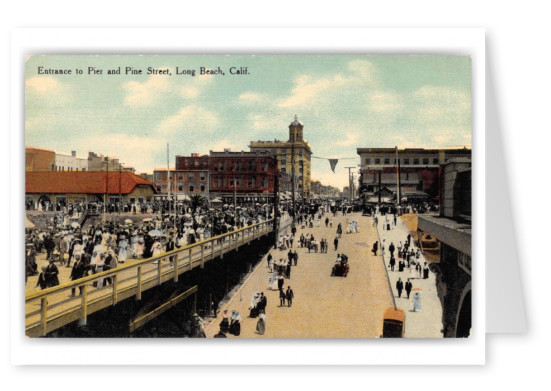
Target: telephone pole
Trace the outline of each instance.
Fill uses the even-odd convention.
[[[350,170],[353,168],[357,168],[354,166],[350,166],[348,167],[344,167],[347,168],[349,170],[349,189],[350,201],[352,202],[353,195],[352,190],[352,185],[351,172]]]

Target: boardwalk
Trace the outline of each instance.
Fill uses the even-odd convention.
[[[44,335],[53,330],[78,319],[85,321],[88,314],[115,304],[120,301],[133,296],[140,299],[142,292],[172,279],[176,280],[180,274],[184,273],[196,267],[202,267],[204,263],[262,236],[272,231],[271,221],[259,223],[182,248],[149,259],[129,261],[114,269],[83,278],[74,282],[67,282],[59,286],[40,291],[35,290],[36,277],[28,279],[26,289],[26,335],[31,336]],[[102,281],[105,276],[113,277],[113,285],[105,287],[96,288],[91,285],[95,281]],[[84,295],[75,297],[71,297],[71,287],[83,286]],[[171,264],[167,259],[168,255],[175,255],[175,263]],[[61,267],[64,273],[60,278],[65,279],[68,269]],[[281,226],[287,225],[289,221],[284,221]]]
[[[297,248],[297,240],[294,246],[299,256],[298,266],[292,268],[291,279],[285,281],[285,290],[289,284],[293,289],[295,298],[292,307],[279,307],[279,293],[267,288],[270,275],[265,258],[254,270],[240,289],[222,309],[237,310],[242,314],[240,338],[374,338],[380,336],[382,329],[382,318],[384,310],[393,304],[382,259],[372,255],[370,251],[372,243],[377,239],[377,231],[372,225],[370,218],[355,214],[344,216],[340,214],[336,217],[329,216],[333,222],[333,228],[318,227],[302,229],[298,226],[297,239],[303,233],[312,233],[316,239],[326,238],[329,243],[328,254],[309,252],[305,248]],[[267,296],[268,303],[266,311],[267,321],[266,333],[261,336],[256,333],[257,319],[248,318],[248,308],[252,294],[259,289]],[[346,219],[359,221],[359,234],[342,234],[338,251],[334,251],[333,241],[338,223],[342,222],[345,233]],[[347,278],[330,276],[337,253],[344,253],[349,256],[350,272]],[[207,337],[211,337],[218,332],[221,315],[206,326]],[[272,249],[272,255],[277,259],[287,257],[287,252]]]

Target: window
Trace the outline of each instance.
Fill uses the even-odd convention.
[[[189,185],[189,191],[192,192],[194,191],[194,185]]]
[[[183,186],[180,184],[178,184],[178,189],[179,191],[183,191]]]
[[[206,174],[203,172],[200,173],[200,178],[202,181],[206,180]]]
[[[390,158],[385,157],[384,160],[384,164],[386,164],[386,165],[390,164]]]
[[[409,165],[410,163],[410,162],[409,158],[404,158],[403,163],[405,165]]]
[[[161,180],[161,173],[159,172],[158,171],[155,175],[155,179],[157,180]]]
[[[262,182],[262,186],[263,188],[267,188],[268,186],[268,179],[265,177],[264,177]]]
[[[188,176],[189,179],[194,179],[194,173],[189,173]]]
[[[203,192],[205,191],[205,186],[203,185],[202,184],[200,188],[202,193]]]
[[[157,183],[156,182],[157,191],[159,191],[160,193],[161,189],[161,184]]]
[[[428,165],[429,163],[429,158],[423,158],[423,165]]]
[[[419,163],[419,158],[414,158],[413,160],[413,164],[416,165],[420,164]]]
[[[179,173],[178,176],[178,180],[183,180],[183,174]]]
[[[439,159],[437,158],[433,158],[433,164],[439,164]]]
[[[375,158],[375,164],[380,164],[381,163],[381,159],[379,158]]]

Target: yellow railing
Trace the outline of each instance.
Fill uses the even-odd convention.
[[[113,269],[101,272],[27,295],[25,299],[26,307],[26,332],[28,336],[42,336],[53,330],[78,319],[85,324],[88,315],[94,312],[132,296],[141,299],[142,292],[171,279],[177,282],[179,275],[188,271],[197,266],[203,267],[204,263],[235,249],[272,231],[273,227],[273,220],[267,220],[224,234],[201,241],[151,258],[127,262]],[[52,300],[53,306],[49,308],[49,298],[53,298],[73,289],[77,294],[81,291],[80,299],[76,297],[60,300]],[[106,278],[110,278],[112,282],[111,289],[99,289],[89,290],[89,285],[95,282],[99,284]],[[40,311],[29,310],[30,304],[40,299]],[[51,311],[53,307],[58,307],[54,315]],[[172,258],[172,262],[162,262]]]

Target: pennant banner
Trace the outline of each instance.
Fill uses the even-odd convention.
[[[335,173],[335,168],[337,164],[339,159],[328,159],[330,164],[330,166],[333,172]]]

